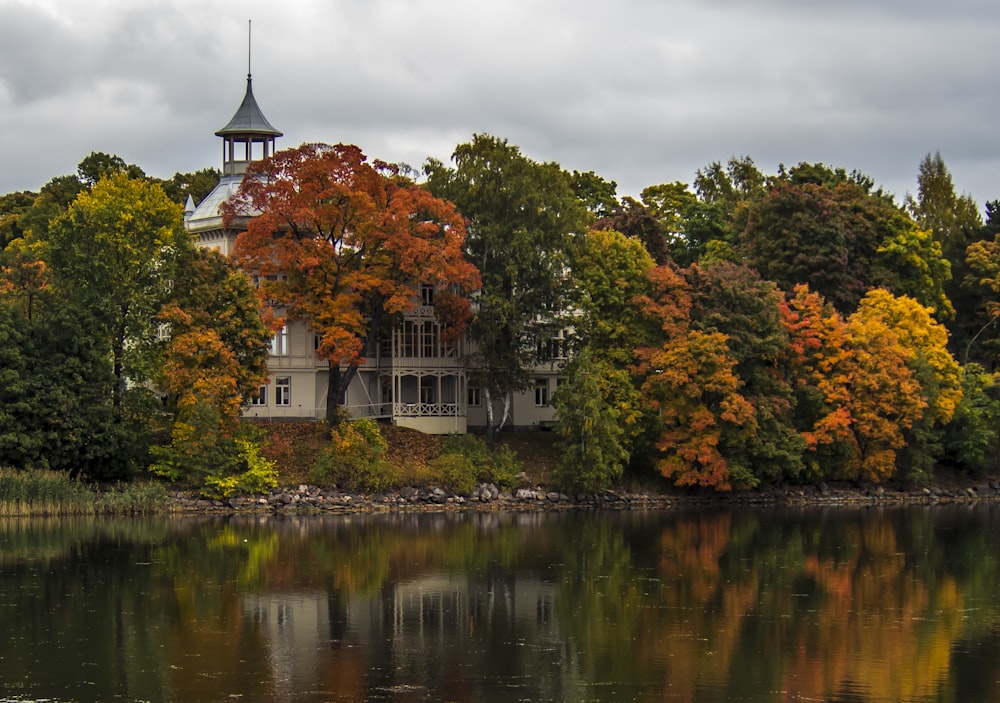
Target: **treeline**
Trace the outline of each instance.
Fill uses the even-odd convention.
[[[94,153],[81,163],[77,175],[54,178],[37,193],[14,193],[0,198],[0,451],[0,466],[60,471],[98,481],[129,479],[148,468],[172,478],[189,477],[208,486],[258,488],[273,482],[273,469],[260,461],[255,444],[238,425],[240,407],[266,378],[266,349],[272,334],[249,279],[216,253],[196,248],[183,227],[182,201],[192,192],[203,197],[218,179],[218,173],[179,174],[167,182],[146,177],[139,168],[116,157]]]
[[[364,356],[415,302],[409,292],[417,281],[435,286],[434,304],[449,336],[468,335],[473,343],[472,380],[483,389],[490,435],[503,431],[513,392],[531,387],[533,368],[571,353],[555,396],[563,460],[558,479],[569,489],[598,490],[627,473],[642,477],[658,471],[678,484],[738,488],[773,482],[925,480],[941,465],[976,474],[997,469],[1000,408],[995,365],[1000,336],[1000,203],[987,202],[985,223],[972,199],[957,194],[941,155],[928,155],[919,166],[917,194],[898,204],[862,173],[805,163],[764,175],[748,157],[707,165],[691,182],[649,186],[638,199],[617,196],[615,184],[593,173],[565,172],[558,164],[536,162],[502,139],[480,134],[456,149],[451,163],[429,160],[420,175],[367,158],[356,147],[311,145],[285,150],[252,169],[224,214],[231,219],[255,213],[230,262],[193,247],[182,226],[180,203],[191,193],[197,203],[218,178],[210,170],[158,182],[115,157],[91,154],[75,176],[59,176],[36,193],[13,193],[0,200],[0,466],[52,468],[98,478],[126,477],[149,466],[169,478],[193,478],[223,491],[255,489],[274,481],[274,472],[237,417],[265,377],[266,343],[283,316],[305,320],[320,339],[319,354],[331,363],[328,420],[338,421],[336,404]],[[243,271],[282,274],[263,279],[258,298]]]

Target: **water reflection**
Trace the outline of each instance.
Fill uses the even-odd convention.
[[[464,514],[157,520],[0,520],[0,699],[79,701],[546,701],[806,701],[935,702],[1000,700],[1000,605],[996,508],[984,507],[856,511]]]

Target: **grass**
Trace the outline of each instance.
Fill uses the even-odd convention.
[[[0,469],[0,516],[13,516],[111,514],[119,515],[158,512],[166,507],[167,493],[162,484],[144,481],[116,485],[102,489],[70,479],[66,473],[47,471],[16,471],[9,469]]]

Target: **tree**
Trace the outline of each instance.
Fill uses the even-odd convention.
[[[741,436],[728,446],[727,459],[745,468],[758,480],[798,479],[802,471],[802,455],[806,446],[791,422],[795,413],[793,391],[781,363],[787,352],[789,337],[781,316],[781,305],[785,297],[772,282],[763,280],[751,269],[743,265],[722,262],[709,266],[693,265],[684,271],[692,295],[691,328],[707,333],[723,333],[726,337],[726,349],[735,362],[734,371],[740,381],[739,394],[753,406],[755,431]]]
[[[233,480],[232,488],[259,481],[253,459],[256,446],[239,425],[240,413],[267,378],[267,352],[272,330],[261,317],[259,300],[249,278],[215,250],[186,247],[179,252],[171,299],[157,317],[169,329],[155,381],[158,389],[167,394],[167,409],[172,412],[171,444],[153,449],[155,461],[150,469],[171,479],[184,479],[210,486]]]
[[[847,468],[847,476],[877,483],[890,479],[896,472],[898,454],[906,445],[907,432],[923,417],[927,404],[919,381],[911,368],[917,352],[902,343],[894,328],[877,313],[877,306],[867,306],[862,300],[862,307],[847,319],[846,355],[840,358],[840,365],[831,371],[839,381],[828,388],[828,400],[847,414],[856,451]]]
[[[817,293],[809,290],[807,285],[799,284],[785,302],[780,305],[783,320],[789,335],[789,344],[781,363],[791,383],[794,396],[793,424],[804,440],[803,464],[806,476],[813,480],[847,475],[849,466],[856,460],[857,448],[852,431],[850,412],[843,402],[849,397],[850,372],[847,325],[842,316]]]
[[[866,210],[866,196],[860,188],[845,183],[832,187],[810,183],[797,184],[780,182],[766,196],[752,207],[737,246],[749,265],[758,270],[762,277],[775,282],[784,290],[790,290],[798,283],[806,283],[844,313],[852,311],[870,285],[870,267],[881,237]]]
[[[339,402],[359,367],[391,323],[421,303],[415,287],[423,283],[435,286],[435,305],[453,336],[461,333],[470,305],[461,303],[453,288],[463,295],[479,286],[476,270],[463,256],[464,224],[453,206],[398,176],[398,167],[378,161],[370,163],[357,146],[306,144],[252,164],[237,193],[222,208],[226,225],[231,227],[240,218],[248,218],[247,229],[237,237],[233,256],[243,269],[261,276],[260,292],[280,316],[304,320],[319,337],[317,354],[329,362],[326,418],[331,427],[337,423]]]
[[[29,210],[38,194],[26,191],[21,191],[0,196],[0,263],[3,259],[3,251],[11,242],[24,236],[25,232],[21,217]]]
[[[727,336],[720,332],[704,332],[690,327],[691,297],[689,287],[681,275],[670,267],[662,266],[650,271],[653,293],[640,301],[643,310],[661,325],[662,342],[637,350],[637,372],[644,378],[641,389],[643,398],[659,414],[660,430],[656,445],[660,453],[658,468],[663,475],[672,478],[677,485],[711,486],[718,490],[728,490],[735,486],[750,486],[758,482],[748,466],[740,464],[730,456],[730,449],[743,444],[756,430],[754,406],[740,394],[741,382],[735,371],[737,362],[727,347]]]
[[[609,181],[591,171],[585,172],[573,171],[570,180],[571,186],[575,194],[586,207],[593,217],[600,219],[609,216],[618,209],[617,184],[613,181]]]
[[[664,247],[671,260],[679,266],[687,266],[698,259],[705,244],[699,235],[699,228],[694,226],[695,220],[693,213],[700,206],[697,196],[688,189],[687,184],[677,181],[648,187],[642,189],[642,201],[659,224],[660,235],[664,241]],[[658,256],[657,263],[665,263],[666,259]]]
[[[617,231],[641,243],[658,266],[669,262],[670,256],[662,226],[653,213],[646,205],[630,197],[624,197],[620,204],[609,216],[598,219],[591,229]]]
[[[453,202],[468,221],[467,252],[482,278],[477,311],[470,326],[476,368],[481,370],[487,414],[488,433],[492,436],[504,426],[508,417],[512,392],[530,384],[530,370],[538,360],[537,340],[551,338],[557,330],[567,325],[565,275],[569,267],[572,235],[583,232],[587,211],[573,190],[571,178],[555,163],[538,163],[522,155],[519,149],[503,140],[485,135],[475,135],[471,142],[457,146],[453,155],[454,169],[432,159],[426,164],[427,186],[435,195]],[[494,416],[494,399],[504,403],[499,423]]]
[[[931,231],[935,240],[940,244],[947,259],[955,265],[964,259],[965,248],[971,243],[971,238],[983,225],[976,202],[968,195],[957,196],[950,172],[938,151],[933,156],[928,153],[921,161],[917,178],[918,190],[916,199],[908,193],[903,204],[921,228]]]
[[[630,373],[635,347],[649,345],[655,337],[655,328],[638,310],[636,299],[649,293],[648,271],[653,268],[653,261],[640,242],[613,231],[590,230],[580,238],[572,266],[573,341],[576,354],[563,370],[564,378],[553,400],[559,422],[558,430],[563,451],[560,466],[560,482],[568,488],[591,491],[607,487],[611,480],[620,476],[625,465],[633,455],[633,444],[643,425],[640,421],[642,412],[638,389]]]
[[[214,188],[218,184],[221,173],[212,167],[189,173],[176,173],[169,179],[161,181],[161,185],[170,199],[179,204],[184,205],[189,195],[193,200],[195,204],[200,203]]]
[[[181,336],[211,333],[233,357],[233,376],[236,407],[246,406],[267,378],[267,360],[269,344],[273,333],[273,321],[261,307],[259,299],[249,277],[216,251],[188,246],[179,251],[170,300],[158,316],[160,320],[168,324],[170,332],[166,355],[170,357],[170,346]],[[183,388],[185,384],[169,379],[161,376],[163,388]]]
[[[872,288],[883,287],[898,295],[908,295],[933,308],[944,318],[953,313],[944,288],[951,274],[940,247],[880,190],[874,192],[870,179],[859,174],[848,175],[842,170],[833,171],[822,165],[801,164],[773,181],[768,194],[746,209],[746,223],[737,240],[736,249],[763,276],[789,292],[796,284],[805,283],[846,315],[853,311],[863,295]]]
[[[977,344],[990,354],[978,353],[976,359],[992,360],[996,358],[998,348],[996,327],[1000,316],[1000,233],[991,240],[983,240],[975,242],[968,247],[965,268],[967,272],[963,284],[964,289],[973,293],[978,302],[973,319],[977,328],[974,334],[966,335],[968,339],[962,352],[963,362],[968,363],[973,347]]]
[[[565,380],[552,399],[559,418],[558,426],[560,459],[557,475],[560,485],[569,490],[593,492],[608,488],[620,476],[631,455],[631,442],[635,426],[641,414],[632,382],[627,370],[597,359],[592,349],[587,346],[569,364]]]
[[[124,401],[127,387],[141,393],[141,384],[151,376],[154,346],[158,331],[156,317],[167,297],[176,253],[187,243],[187,233],[182,229],[180,208],[169,200],[158,185],[120,173],[99,179],[90,192],[81,192],[66,212],[54,219],[43,239],[43,255],[59,285],[92,327],[91,334],[107,345],[114,382],[110,394],[116,418],[121,420],[125,412]]]
[[[921,229],[928,231],[951,267],[951,278],[944,283],[944,292],[955,312],[954,317],[940,318],[947,321],[952,338],[952,351],[960,355],[975,337],[982,323],[979,297],[964,284],[971,272],[966,263],[967,248],[975,242],[993,238],[994,232],[984,227],[979,209],[970,195],[957,195],[952,176],[939,152],[932,155],[928,153],[920,162],[917,180],[917,197],[907,194],[903,205]]]
[[[936,459],[941,453],[941,439],[946,425],[951,421],[962,398],[961,369],[947,347],[947,332],[943,325],[934,320],[930,310],[909,297],[892,295],[887,291],[879,289],[868,293],[853,317],[863,326],[870,327],[885,324],[891,331],[899,345],[908,351],[908,366],[925,406],[924,411],[909,424],[904,424],[905,451],[900,455],[900,464],[905,470],[907,479],[924,479],[930,476]]]
[[[111,379],[104,346],[92,337],[84,322],[61,293],[51,286],[45,264],[21,250],[16,257],[0,269],[0,465],[26,469],[52,469],[95,478],[121,478],[129,467],[121,459],[120,442],[126,439],[113,426],[107,394]]]
[[[629,238],[619,232],[604,230],[588,230],[580,239],[572,263],[571,290],[569,302],[574,311],[572,340],[577,348],[588,347],[601,358],[610,360],[623,369],[632,361],[635,347],[649,343],[655,330],[639,310],[635,301],[640,296],[648,295],[650,288],[647,275],[655,263],[639,240]]]
[[[950,464],[974,475],[995,471],[1000,465],[1000,389],[1000,377],[995,373],[988,372],[980,364],[970,363],[962,366],[962,400],[956,410],[953,421],[947,425],[945,439],[945,455]]]

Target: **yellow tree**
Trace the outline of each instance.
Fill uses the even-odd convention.
[[[891,332],[897,344],[908,353],[907,367],[918,387],[917,391],[926,409],[918,416],[914,416],[911,424],[902,425],[906,430],[906,450],[901,456],[901,466],[907,471],[907,478],[921,479],[929,475],[940,452],[943,429],[950,421],[962,399],[961,371],[959,365],[947,348],[948,335],[944,326],[935,320],[930,309],[907,296],[895,296],[885,290],[877,289],[867,294],[852,317],[852,324],[869,332],[884,324]]]

